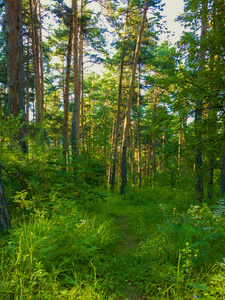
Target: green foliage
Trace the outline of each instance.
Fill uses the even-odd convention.
[[[191,205],[193,195],[192,191],[172,189],[168,187],[157,187],[153,189],[149,187],[144,189],[130,188],[122,198],[108,196],[106,204],[92,205],[91,212],[108,211],[118,225],[119,243],[112,255],[113,264],[109,260],[104,263],[104,269],[110,268],[110,278],[115,277],[112,289],[123,291],[123,297],[129,299],[140,294],[148,299],[193,299],[194,295],[200,299],[214,299],[220,296],[224,282],[224,266],[223,262],[225,238],[224,229],[224,200],[219,200],[217,205],[210,208],[205,204],[201,206]],[[116,299],[124,299],[118,294]],[[101,284],[104,285],[104,279]]]
[[[82,297],[81,299],[85,299],[83,295],[90,294],[87,299],[94,299],[95,292],[100,297],[101,293],[96,292],[94,286],[96,279],[93,270],[95,262],[102,251],[106,252],[113,244],[115,240],[115,235],[112,231],[112,221],[99,217],[90,218],[87,214],[78,211],[76,207],[71,203],[59,201],[54,200],[53,212],[50,218],[46,212],[37,210],[27,221],[18,220],[19,227],[15,227],[15,220],[10,236],[1,240],[2,248],[0,270],[1,284],[0,295],[2,299],[10,295],[15,299],[28,299],[31,295],[33,300],[42,297],[45,299],[60,299],[60,297],[72,299],[76,296]],[[89,284],[93,284],[93,288],[81,288],[82,281],[88,279]],[[20,204],[23,204],[23,197],[20,195]],[[19,197],[16,198],[17,202],[19,202]]]
[[[104,186],[106,181],[106,166],[103,164],[101,159],[97,157],[98,158],[96,158],[89,156],[83,155],[80,160],[80,169],[79,171],[81,180],[86,183],[86,184],[91,186],[94,187]]]
[[[151,222],[157,227],[151,235],[152,236],[141,242],[142,255],[147,259],[153,263],[149,270],[149,274],[154,274],[154,278],[160,286],[165,286],[165,289],[160,288],[159,295],[163,295],[175,300],[177,296],[185,299],[189,299],[188,293],[198,294],[199,299],[212,299],[203,297],[212,297],[216,295],[208,282],[210,276],[214,276],[213,268],[216,262],[221,260],[225,254],[224,251],[225,238],[224,231],[224,219],[219,217],[222,209],[220,203],[218,206],[219,213],[214,213],[218,211],[211,209],[205,204],[202,206],[190,206],[185,212],[181,207],[177,208],[177,202],[173,202],[174,208],[173,212],[168,213],[168,204],[164,203],[158,204],[158,211],[164,215],[164,218],[157,216],[157,221],[153,218],[151,213],[149,214],[150,221],[145,216],[145,221]],[[153,210],[153,215],[158,214]]]
[[[137,179],[137,169],[139,136],[141,148],[142,188],[127,186],[126,194],[121,198],[115,191],[112,195],[106,189],[111,165],[118,97],[118,71],[121,65],[121,55],[125,49],[122,90],[118,150],[121,150],[122,129],[134,52],[144,1],[129,1],[128,20],[125,34],[123,30],[127,7],[120,8],[117,1],[102,1],[106,17],[98,13],[94,13],[84,4],[83,15],[77,19],[84,35],[85,57],[92,63],[102,63],[108,57],[107,69],[101,76],[94,73],[87,75],[84,71],[82,100],[82,139],[79,158],[72,162],[70,149],[66,158],[62,155],[63,142],[62,133],[64,129],[63,96],[65,89],[65,69],[68,44],[68,27],[71,23],[71,9],[61,0],[56,2],[52,11],[58,19],[59,26],[43,45],[45,94],[43,123],[38,125],[31,120],[27,126],[26,139],[29,154],[23,153],[18,143],[17,135],[23,128],[19,118],[9,117],[9,104],[7,100],[8,87],[6,80],[5,31],[3,26],[0,41],[0,102],[1,109],[0,122],[0,167],[2,171],[5,190],[12,218],[12,229],[8,235],[0,238],[1,251],[0,258],[0,299],[7,299],[145,299],[224,299],[225,245],[224,219],[225,199],[218,199],[220,163],[223,159],[224,119],[223,95],[224,83],[224,8],[219,1],[211,2],[207,9],[208,26],[204,38],[198,38],[198,31],[204,12],[200,1],[186,1],[186,10],[180,18],[191,30],[183,35],[176,49],[167,42],[157,45],[155,28],[162,16],[154,9],[160,6],[160,0],[148,2],[154,8],[146,23],[138,64],[140,72],[134,85],[131,113],[131,129],[129,133],[127,170],[129,170],[128,179]],[[210,189],[215,193],[207,203],[195,205],[194,159],[196,146],[201,142],[204,166],[201,171],[205,182],[209,179],[209,173],[214,167],[214,175]],[[35,98],[31,48],[29,37],[24,34],[27,90],[32,106]],[[105,20],[110,21],[115,34],[111,45],[117,53],[106,54],[107,42]],[[203,119],[197,124],[192,122],[196,100],[203,100]],[[24,30],[30,33],[29,4],[24,2]],[[70,100],[68,120],[68,135],[70,135],[72,105]],[[154,145],[157,174],[152,174]],[[73,93],[72,81],[73,72],[71,67],[70,97]],[[51,57],[59,58],[51,63]],[[140,96],[140,108],[136,103]],[[118,182],[120,170],[116,170]],[[124,37],[126,49],[122,48]],[[118,166],[121,158],[118,154]]]
[[[108,193],[102,187],[92,188],[97,185],[98,171],[102,165],[96,158],[80,165],[81,178],[75,182],[69,166],[67,171],[63,170],[59,158],[60,150],[50,148],[48,152],[44,152],[41,144],[36,143],[34,148],[30,148],[30,159],[25,159],[23,154],[15,152],[4,156],[3,170],[6,191],[9,196],[12,219],[12,229],[10,235],[1,238],[0,280],[1,284],[0,295],[2,299],[9,297],[16,299],[41,299],[123,299],[142,296],[148,299],[192,299],[195,294],[200,299],[209,299],[222,293],[224,268],[223,262],[225,238],[224,229],[224,199],[220,199],[217,204],[211,207],[207,205],[193,205],[193,188],[191,184],[183,188],[167,186],[156,183],[154,187],[139,188],[127,187],[127,193],[122,197]],[[89,175],[92,182],[88,182],[86,171],[94,172]]]

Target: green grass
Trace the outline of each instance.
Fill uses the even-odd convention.
[[[72,200],[63,199],[63,193],[53,194],[49,197],[49,202],[45,209],[28,202],[25,208],[23,195],[15,199],[20,206],[20,213],[16,212],[12,217],[13,227],[9,235],[1,238],[0,271],[0,299],[100,299],[174,299],[225,299],[225,293],[225,225],[223,205],[223,200],[212,208],[204,204],[200,206],[193,205],[192,192],[164,187],[157,187],[153,189],[149,187],[141,189],[130,188],[123,198],[117,194],[106,193],[106,202],[99,198],[94,201],[87,201],[81,204],[77,204]]]

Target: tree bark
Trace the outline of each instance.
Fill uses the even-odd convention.
[[[7,202],[4,190],[3,182],[2,178],[1,167],[0,170],[0,232],[10,229],[11,229],[10,215],[9,214]]]
[[[84,153],[84,141],[85,137],[84,130],[84,123],[85,113],[84,96],[84,69],[83,64],[84,66],[83,59],[83,41],[82,42],[82,56],[80,57],[81,61],[81,136],[82,150]],[[83,39],[83,33],[81,37]]]
[[[83,41],[84,35],[83,30],[83,26],[81,21],[79,27],[79,71],[78,69],[79,77],[80,94],[81,100],[80,98],[81,104],[81,150],[84,151],[84,90],[83,92],[84,85],[83,87],[84,80],[83,59],[83,47],[84,49]],[[83,14],[83,8],[84,4],[83,0],[81,0],[80,7],[80,20],[82,20]]]
[[[67,164],[68,158],[69,145],[68,130],[68,120],[69,102],[69,98],[70,78],[71,61],[72,51],[72,45],[73,27],[73,23],[71,19],[71,22],[69,32],[68,46],[67,53],[66,75],[65,89],[64,96],[64,114],[63,133],[63,156],[66,164]]]
[[[38,8],[39,6],[38,17],[39,28],[38,35],[40,36],[38,36],[40,59],[39,63],[40,65],[40,101],[41,115],[40,117],[42,122],[43,117],[44,107],[44,74],[43,57],[43,51],[42,34],[41,17],[41,7],[40,0],[38,0]]]
[[[126,36],[127,27],[128,15],[128,9],[129,1],[128,1],[126,14],[126,18],[124,26],[124,34],[122,46],[122,55],[120,69],[119,85],[118,90],[117,112],[116,122],[114,138],[114,142],[113,159],[112,173],[111,182],[111,190],[113,190],[115,185],[116,172],[117,160],[118,143],[119,139],[119,135],[120,117],[121,102],[122,90],[122,83],[124,67],[125,48]]]
[[[221,197],[225,197],[225,125],[223,125],[222,130],[223,130],[221,146],[220,161],[220,189]]]
[[[13,0],[6,0],[6,43],[7,65],[7,72],[8,94],[10,113],[13,117],[18,117],[19,113],[21,114],[20,122],[21,126],[18,132],[15,137],[23,151],[25,154],[27,151],[27,146],[24,139],[25,139],[26,129],[25,123],[26,119],[25,112],[25,82],[24,75],[23,52],[22,25],[22,0],[15,1]]]
[[[165,129],[165,124],[163,124],[163,128],[162,141],[162,170],[164,173],[165,169],[165,144],[166,140]],[[164,104],[164,111],[165,109],[165,102]]]
[[[208,173],[207,192],[207,196],[210,200],[211,199],[213,198],[214,186],[214,171],[216,159],[215,155],[216,149],[214,148],[215,149],[210,149],[207,154],[208,156]],[[218,132],[217,123],[217,112],[215,109],[209,108],[208,121],[209,122],[208,127],[209,125],[208,133],[214,135],[215,132]]]
[[[125,116],[123,132],[122,149],[122,153],[121,174],[122,172],[121,182],[120,195],[124,194],[127,182],[127,170],[126,166],[127,162],[127,142],[129,129],[130,121],[131,102],[132,100],[134,83],[135,79],[137,65],[138,61],[142,35],[144,30],[145,22],[148,6],[148,0],[146,0],[142,19],[140,31],[137,40],[134,58],[132,74],[130,82],[130,86],[129,91]]]
[[[132,186],[135,186],[135,176],[136,178],[135,169],[135,124],[133,121],[133,126],[130,125],[129,127],[130,129],[130,160],[130,168],[131,176]]]
[[[221,163],[220,168],[220,187],[221,197],[224,197],[225,195],[225,147],[224,142],[221,149],[221,158],[220,165]]]
[[[138,116],[137,127],[137,131],[138,149],[138,186],[141,187],[142,172],[141,163],[142,165],[141,148],[141,136],[140,124],[141,114],[140,110],[141,100],[140,88],[141,84],[140,85],[141,79],[141,67],[139,63],[139,68],[138,85],[138,93],[137,106]]]
[[[207,191],[207,195],[209,199],[213,199],[214,187],[214,172],[216,161],[216,147],[212,147],[208,151],[208,174]],[[215,99],[211,99],[209,104],[208,111],[208,128],[209,140],[210,136],[214,136],[215,133],[218,133],[218,112],[216,108],[217,104]],[[216,44],[212,44],[210,47],[210,54],[209,63],[212,74],[212,78],[209,86],[211,90],[216,92],[218,88],[213,80],[213,73],[220,72],[216,69],[220,62],[220,55]],[[216,20],[218,17],[218,12],[216,7],[219,1],[213,1],[212,15],[211,20],[210,28],[213,35],[216,34],[217,28],[217,24]],[[223,144],[221,148],[221,155],[223,152]],[[221,157],[222,160],[222,154]]]
[[[110,149],[108,159],[109,163],[108,164],[108,188],[110,188],[110,184],[112,173],[112,164],[111,164],[113,152],[114,139],[115,135],[114,137],[115,125],[115,120],[114,120],[112,129],[112,133],[109,136],[109,141]]]
[[[180,170],[181,160],[181,151],[182,137],[182,129],[180,124],[179,134],[178,141],[178,171]]]
[[[156,132],[155,128],[153,129],[152,146],[152,169],[153,183],[154,183],[156,171]],[[155,127],[156,124],[156,120],[157,116],[156,114],[157,110],[158,92],[156,88],[154,94],[153,112],[153,123]]]
[[[29,122],[29,116],[30,100],[30,73],[29,62],[30,64],[29,58],[30,54],[30,50],[29,46],[30,38],[29,36],[30,32],[28,32],[27,44],[28,44],[27,60],[26,73],[26,123],[28,126]]]
[[[151,187],[152,183],[152,168],[151,164],[152,160],[152,142],[150,142],[148,146],[149,146],[148,149],[148,164],[147,171],[147,175],[149,179],[149,183]]]
[[[35,93],[35,109],[36,123],[41,123],[42,119],[42,102],[41,91],[42,91],[40,79],[40,51],[38,29],[39,25],[38,14],[38,10],[37,8],[38,4],[37,0],[29,0],[30,6],[30,13],[31,33],[32,43],[33,61],[34,73]]]
[[[74,164],[74,169],[75,167],[75,162],[77,161],[79,153],[79,132],[80,110],[80,95],[79,76],[79,72],[78,51],[78,19],[77,4],[77,0],[73,0],[72,2],[73,14],[73,20],[74,42],[74,48],[73,46],[74,54],[74,102],[72,118],[71,139],[72,156]]]
[[[198,144],[196,148],[195,159],[195,173],[196,195],[196,201],[201,203],[204,195],[203,170],[202,147],[202,140],[201,127],[200,129],[202,119],[203,111],[203,99],[201,95],[198,95],[197,98],[195,108],[195,133],[196,139]],[[204,40],[207,29],[207,0],[202,0],[202,10],[203,14],[201,26],[201,34],[200,38],[201,44],[199,56],[200,63],[199,66],[199,72],[201,76],[201,70],[204,68],[205,64],[205,60],[206,50],[204,44]],[[202,78],[199,79],[202,80]]]

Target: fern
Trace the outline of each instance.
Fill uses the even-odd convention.
[[[224,198],[220,198],[218,201],[216,206],[214,210],[213,211],[213,216],[217,218],[220,217],[218,218],[222,218],[223,214],[225,211],[225,200]]]

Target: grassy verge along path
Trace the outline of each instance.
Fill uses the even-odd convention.
[[[204,300],[217,299],[225,299],[224,281],[225,275],[225,265],[223,259],[225,255],[225,227],[224,218],[220,218],[223,208],[221,200],[215,205],[203,203],[199,205],[192,204],[192,193],[188,190],[177,190],[169,188],[161,188],[134,190],[121,198],[117,196],[109,196],[107,203],[101,205],[101,211],[113,220],[114,231],[118,238],[107,254],[104,266],[109,278],[112,278],[111,290],[107,292],[108,299],[128,300],[139,299],[144,300],[157,299],[185,300],[200,299]],[[95,208],[95,213],[99,210]]]
[[[18,218],[12,217],[13,225],[9,235],[0,237],[0,299],[9,300],[58,300],[158,300],[162,299],[177,300],[200,300],[225,299],[225,220],[224,215],[225,199],[221,199],[214,203],[192,204],[193,194],[190,190],[178,190],[167,187],[157,187],[153,188],[131,189],[122,197],[115,194],[107,194],[105,203],[101,198],[78,204],[73,200],[65,198],[64,193],[58,194],[45,206],[38,207],[34,210],[32,204],[29,210],[21,209],[21,214]],[[21,196],[21,202],[25,199]]]

